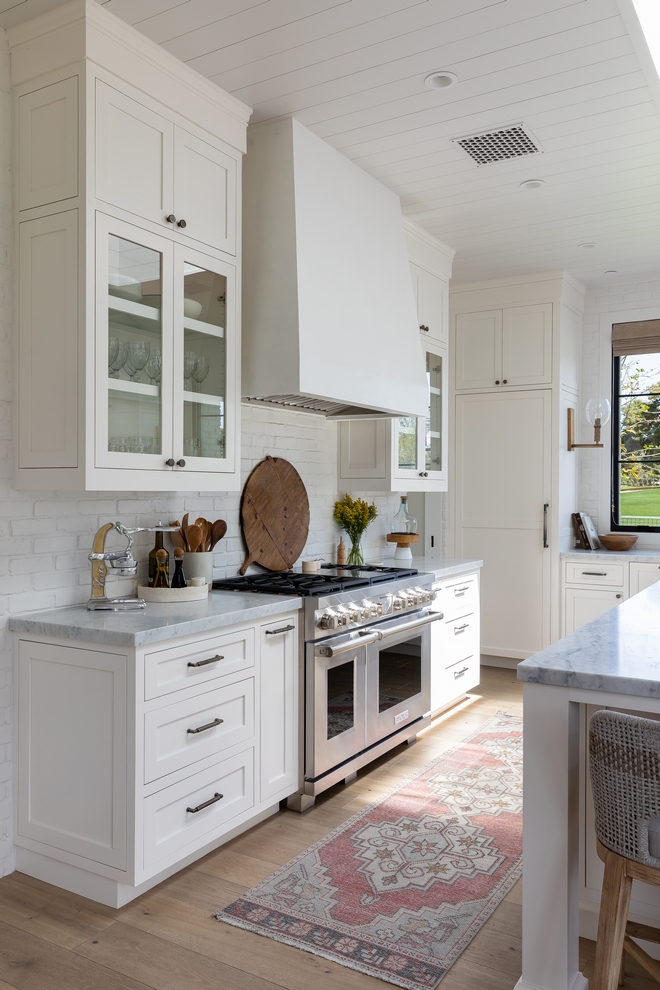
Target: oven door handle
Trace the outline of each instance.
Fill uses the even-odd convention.
[[[315,649],[315,656],[319,657],[330,658],[348,652],[354,651],[366,645],[376,642],[383,635],[375,631],[360,633],[359,638],[353,639],[346,643],[337,646],[323,645],[317,645]]]
[[[384,632],[378,631],[378,639],[382,640],[401,633],[411,631],[444,618],[444,612],[429,612],[422,617],[409,622],[403,623],[395,627]]]

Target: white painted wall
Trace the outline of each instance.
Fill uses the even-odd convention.
[[[583,412],[589,398],[609,397],[611,392],[611,322],[660,318],[660,279],[612,284],[588,290],[585,300],[583,329],[582,385],[577,418],[580,442],[593,442],[593,430],[588,426]],[[608,510],[610,475],[610,424],[603,432],[604,450],[577,450],[579,461],[579,510],[592,516],[600,532],[608,532],[610,523]],[[660,549],[660,535],[653,534],[639,538],[638,547]]]
[[[12,281],[13,229],[11,163],[11,102],[8,52],[5,32],[0,30],[0,876],[14,869],[11,796],[12,672],[12,641],[5,624],[12,613],[84,602],[89,597],[90,565],[87,558],[95,532],[103,523],[119,519],[126,525],[151,525],[180,517],[186,511],[211,518],[225,518],[229,535],[219,544],[214,557],[214,576],[235,574],[244,557],[239,526],[240,493],[150,495],[143,493],[19,493],[12,488]],[[311,508],[310,538],[303,555],[331,559],[341,531],[332,520],[333,503],[337,497],[337,426],[313,415],[243,406],[243,479],[266,454],[285,457],[297,467],[308,490]],[[378,493],[373,496],[381,516],[370,525],[363,543],[366,559],[375,559],[394,550],[384,539],[399,501],[398,496]],[[151,537],[135,541],[144,574]],[[122,589],[122,582],[116,581],[107,588]]]

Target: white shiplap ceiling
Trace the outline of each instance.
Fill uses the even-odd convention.
[[[455,282],[564,268],[587,285],[660,276],[660,124],[657,101],[660,84],[636,28],[629,0],[107,0],[105,7],[255,109],[252,121],[292,115],[400,195],[405,214],[456,250]],[[544,150],[542,154],[477,167],[451,139],[523,122]],[[61,0],[0,0],[0,25],[7,27],[60,5]],[[424,76],[436,69],[449,69],[459,77],[456,87],[437,91],[424,87]],[[524,179],[543,178],[547,185],[533,192],[518,188]],[[577,248],[583,242],[597,242],[591,251]]]

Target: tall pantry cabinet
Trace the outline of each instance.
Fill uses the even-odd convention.
[[[448,478],[448,288],[454,251],[413,223],[404,219],[413,291],[416,304],[420,335],[420,360],[426,368],[429,402],[427,416],[353,420],[340,422],[338,434],[338,483],[340,490],[355,488],[372,491],[447,492]]]
[[[240,486],[240,179],[249,109],[91,0],[75,1],[9,31],[12,79],[15,95],[18,256],[16,486],[29,489],[127,490],[237,490]]]
[[[584,289],[566,273],[555,272],[512,279],[461,285],[453,289],[450,302],[453,363],[450,400],[454,408],[456,426],[450,466],[451,487],[450,516],[454,556],[482,558],[482,654],[523,660],[557,639],[560,631],[559,552],[573,549],[571,515],[577,504],[577,456],[567,451],[566,422],[568,408],[577,409],[580,336]]]

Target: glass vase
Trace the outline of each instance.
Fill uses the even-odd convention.
[[[360,540],[360,536],[352,537],[351,545],[347,560],[347,566],[362,566],[364,563],[364,558]]]

